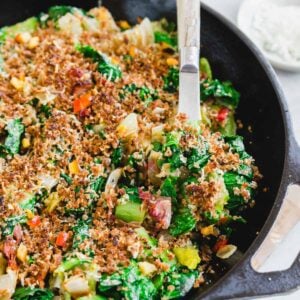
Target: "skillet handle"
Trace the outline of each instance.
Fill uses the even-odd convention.
[[[300,287],[300,252],[291,267],[285,270],[262,273],[256,271],[265,261],[290,230],[300,221],[300,203],[299,199],[300,191],[300,149],[296,142],[292,141],[290,152],[289,171],[285,175],[289,177],[290,184],[292,184],[289,188],[280,210],[271,229],[257,251],[254,255],[250,253],[249,257],[243,262],[235,267],[225,277],[216,288],[208,292],[202,299],[228,299],[261,296],[284,293],[291,291]],[[285,252],[281,255],[287,255]]]
[[[240,265],[234,270],[234,274],[228,274],[215,289],[211,290],[208,294],[198,299],[201,300],[222,300],[247,298],[251,297],[272,295],[285,293],[297,289],[300,285],[300,253],[289,269],[282,271],[278,271],[263,273],[256,272],[251,266],[251,259],[247,259],[244,263]]]
[[[280,234],[285,234],[291,226],[283,226],[283,231],[280,230],[283,223],[289,223],[290,219],[292,224],[296,224],[300,219],[300,202],[298,206],[297,214],[292,212],[297,210],[290,204],[294,203],[295,197],[290,197],[288,195],[283,206],[272,228],[264,241],[258,251],[254,254],[253,258],[249,257],[242,264],[238,265],[226,276],[216,288],[211,290],[207,296],[205,295],[202,299],[209,300],[242,298],[247,297],[261,296],[284,293],[300,287],[300,253],[290,268],[282,271],[278,271],[263,273],[257,272],[254,268],[258,267],[267,258],[282,239],[283,236]],[[300,188],[298,185],[298,194],[300,194]]]

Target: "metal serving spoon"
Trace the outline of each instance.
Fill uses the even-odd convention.
[[[180,58],[179,92],[179,100],[178,113],[185,113],[190,121],[199,121],[201,116],[200,111],[200,98],[199,75],[200,36],[200,0],[177,0],[178,37],[178,43]]]

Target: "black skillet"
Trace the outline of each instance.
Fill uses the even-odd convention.
[[[255,208],[247,212],[248,223],[240,228],[233,236],[233,241],[239,248],[243,254],[235,264],[231,265],[229,270],[205,289],[193,290],[186,298],[191,299],[225,299],[266,295],[286,292],[300,286],[300,256],[288,270],[261,274],[254,271],[250,264],[251,259],[269,232],[281,207],[288,185],[292,183],[300,183],[300,150],[296,143],[292,132],[290,116],[285,100],[274,73],[270,66],[264,59],[261,54],[245,36],[232,25],[222,17],[204,6],[202,10],[201,47],[202,55],[207,57],[212,65],[215,77],[225,80],[231,80],[236,88],[242,93],[241,101],[238,111],[238,118],[243,121],[244,127],[239,133],[245,137],[246,146],[249,152],[254,156],[264,178],[260,185],[260,189],[257,195]],[[126,19],[135,24],[137,16],[146,17],[154,20],[165,17],[176,22],[175,0],[106,0],[102,3],[110,9],[116,19]],[[66,4],[86,8],[97,6],[97,1],[83,0],[72,1],[58,0],[10,0],[0,2],[0,26],[13,24],[26,18],[35,15],[53,5]],[[261,191],[265,187],[269,187],[267,192]],[[252,128],[250,133],[248,126]]]

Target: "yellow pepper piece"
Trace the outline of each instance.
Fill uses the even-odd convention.
[[[26,149],[30,147],[30,139],[28,138],[23,138],[22,141],[22,147]]]
[[[72,174],[76,175],[80,173],[80,168],[78,162],[75,160],[70,163],[69,164],[69,170],[70,174]]]
[[[25,212],[28,219],[31,220],[34,216],[34,214],[31,210],[27,209],[26,208]]]
[[[118,22],[119,27],[123,30],[126,30],[131,28],[131,27],[127,21],[126,20],[122,20]]]
[[[54,192],[49,195],[49,196],[45,201],[46,207],[47,205],[47,211],[50,213],[56,208],[60,201],[61,200],[57,192]]]
[[[17,251],[17,258],[22,262],[26,262],[27,258],[27,247],[22,243],[21,243],[18,248]]]
[[[119,61],[118,58],[114,57],[111,57],[111,63],[115,65],[118,65]]]
[[[170,57],[169,58],[168,57],[166,61],[168,65],[169,66],[177,66],[178,64],[178,60],[176,58]]]
[[[214,226],[215,225],[211,225],[201,228],[201,233],[203,236],[216,235],[216,230]]]
[[[172,47],[168,44],[164,42],[161,42],[160,44],[162,49],[164,50],[167,49],[172,49]]]
[[[116,130],[118,134],[120,137],[124,136],[127,130],[127,127],[125,125],[121,124],[117,127],[117,128]]]
[[[0,254],[0,276],[6,273],[7,262],[3,254],[1,252]]]
[[[23,44],[28,43],[31,38],[31,34],[28,32],[24,32],[17,34],[15,38],[15,40],[19,43]]]
[[[24,81],[19,79],[15,77],[11,77],[13,78],[10,81],[11,85],[16,89],[19,91],[23,90],[24,85],[25,83]]]
[[[36,48],[39,44],[39,37],[33,37],[29,40],[28,44],[28,48],[32,50],[32,49]]]
[[[129,53],[130,56],[133,57],[136,55],[137,51],[136,47],[134,46],[130,46]]]
[[[198,250],[194,248],[190,247],[182,248],[184,247],[175,247],[173,250],[174,253],[177,259],[180,264],[185,266],[189,268],[190,269],[196,269],[201,260],[198,253]]]

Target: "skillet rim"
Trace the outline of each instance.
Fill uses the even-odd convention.
[[[253,56],[261,67],[269,80],[279,105],[284,128],[284,159],[281,179],[278,187],[278,191],[271,209],[266,220],[259,233],[253,240],[250,245],[241,258],[229,271],[211,285],[208,289],[197,294],[192,298],[199,299],[208,296],[213,289],[218,289],[218,286],[228,278],[239,271],[238,268],[242,268],[249,260],[262,243],[269,232],[278,214],[282,204],[287,187],[291,181],[288,177],[293,160],[293,155],[294,137],[292,131],[292,127],[291,118],[288,109],[286,99],[274,70],[257,47],[253,43],[241,30],[239,30],[235,24],[206,4],[202,4],[202,9],[230,30],[231,34],[235,35],[250,51]]]

